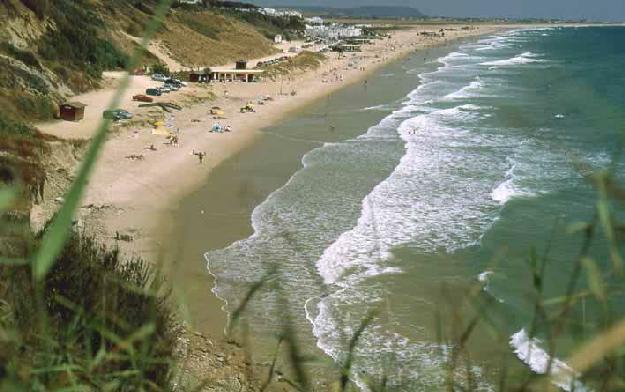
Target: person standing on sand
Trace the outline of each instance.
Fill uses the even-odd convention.
[[[195,152],[193,149],[193,155],[197,156],[199,160],[199,163],[202,164],[203,162],[204,157],[206,156],[206,152]]]

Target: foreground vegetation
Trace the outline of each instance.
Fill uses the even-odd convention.
[[[0,270],[0,361],[0,390],[48,390],[65,388],[95,390],[168,390],[173,368],[172,356],[174,344],[173,315],[167,302],[167,293],[160,279],[143,260],[122,260],[117,250],[107,250],[92,239],[73,233],[44,281],[38,282],[33,278],[29,265],[3,266]]]
[[[29,178],[45,179],[45,170],[38,163],[46,148],[45,139],[24,122],[26,116],[35,113],[46,105],[30,105],[34,100],[55,99],[55,77],[50,71],[72,73],[64,80],[80,91],[82,84],[72,82],[74,74],[83,82],[97,81],[103,69],[122,66],[130,68],[139,65],[140,50],[131,58],[123,54],[108,42],[97,28],[103,27],[95,12],[85,2],[3,1],[0,12],[17,18],[16,13],[32,12],[39,18],[54,22],[55,28],[37,31],[36,47],[26,50],[5,44],[2,60],[11,67],[4,68],[0,81],[4,100],[17,103],[14,111],[3,111],[0,134],[6,152],[0,164],[0,212],[2,219],[0,230],[0,386],[3,390],[161,390],[170,388],[174,339],[173,316],[167,304],[167,294],[160,278],[141,260],[121,260],[118,251],[104,249],[92,239],[81,237],[72,230],[72,218],[97,151],[101,147],[108,124],[103,124],[95,145],[84,157],[83,164],[89,170],[77,175],[77,182],[67,196],[67,201],[41,236],[32,236],[29,227],[29,207],[43,195],[44,183],[39,180],[33,188]],[[161,17],[167,7],[161,6]],[[66,206],[72,206],[68,215]]]

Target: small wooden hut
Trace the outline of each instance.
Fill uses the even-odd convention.
[[[59,117],[64,120],[69,121],[81,121],[84,117],[84,109],[86,105],[82,103],[78,102],[69,102],[60,105],[59,112]]]

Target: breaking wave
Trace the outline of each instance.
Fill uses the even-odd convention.
[[[535,338],[530,339],[525,329],[524,328],[512,335],[509,342],[518,358],[525,363],[537,374],[546,374],[549,369],[551,374],[551,382],[558,387],[565,391],[590,392],[579,380],[579,374],[564,362],[557,358],[551,358],[549,354],[541,347],[541,341]]]
[[[496,67],[515,66],[528,64],[545,62],[546,61],[539,58],[542,56],[531,52],[525,52],[519,55],[508,59],[498,60],[489,61],[481,63],[481,65],[488,66]]]

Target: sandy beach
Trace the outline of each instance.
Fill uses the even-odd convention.
[[[180,144],[176,147],[166,145],[164,136],[153,135],[151,126],[127,126],[113,129],[102,153],[85,197],[79,217],[79,225],[107,242],[116,242],[126,254],[153,260],[157,258],[161,243],[160,238],[167,238],[167,216],[179,199],[204,181],[214,167],[255,140],[258,130],[276,123],[286,114],[349,84],[363,81],[375,69],[413,51],[451,41],[459,38],[486,34],[502,27],[495,26],[477,26],[471,30],[459,30],[460,26],[427,26],[427,31],[436,31],[442,28],[459,29],[446,32],[445,39],[419,36],[419,28],[394,32],[392,38],[374,42],[361,53],[348,54],[341,58],[335,53],[328,53],[328,60],[317,70],[289,76],[277,81],[266,80],[258,83],[234,83],[191,86],[158,98],[158,102],[174,102],[184,105],[184,110],[163,116],[170,126],[180,132]],[[77,123],[57,121],[39,125],[42,132],[64,139],[86,140],[92,136],[121,76],[115,73],[105,74],[105,88],[72,98],[87,104],[85,119]],[[158,118],[160,110],[141,108],[132,99],[133,95],[143,93],[146,88],[158,85],[146,76],[132,76],[130,85],[123,97],[120,107],[135,113],[135,121],[141,119]],[[56,199],[62,195],[60,186],[57,192],[49,192],[45,202],[35,207],[32,214],[33,226],[40,227],[55,209]],[[251,101],[256,102],[260,96],[270,96],[273,100],[261,105],[255,104],[255,113],[239,113],[240,107]],[[233,128],[231,133],[208,133],[216,121]],[[225,112],[224,119],[215,120],[208,110],[213,106],[220,106]],[[216,95],[216,100],[193,104],[197,96],[206,96],[209,91]],[[132,235],[132,242],[114,241],[115,233]],[[202,163],[193,155],[194,151],[207,153]],[[155,145],[155,152],[145,148]]]
[[[336,53],[327,53],[328,58],[319,69],[256,83],[236,83],[201,85],[189,83],[188,87],[158,98],[157,102],[173,102],[183,106],[183,110],[163,114],[160,109],[138,107],[131,97],[159,84],[144,76],[132,76],[130,86],[125,93],[120,107],[134,113],[135,117],[130,124],[114,126],[102,152],[77,217],[77,227],[109,245],[117,245],[125,255],[143,258],[165,268],[166,274],[174,284],[174,293],[185,307],[180,309],[182,316],[197,330],[220,341],[219,331],[223,329],[226,317],[220,310],[222,302],[214,296],[206,296],[211,278],[201,265],[181,268],[170,264],[180,250],[175,243],[173,218],[183,198],[204,183],[215,167],[252,144],[260,134],[260,130],[279,123],[284,117],[348,85],[365,82],[371,73],[383,66],[413,52],[451,42],[458,39],[488,34],[511,26],[480,25],[468,30],[461,30],[462,25],[429,25],[406,30],[393,31],[391,37],[363,47],[363,52],[340,56]],[[76,146],[82,146],[92,135],[122,75],[118,73],[106,73],[103,89],[90,92],[72,99],[87,104],[85,119],[77,123],[57,121],[39,125],[42,132],[73,141]],[[34,207],[31,215],[32,225],[37,228],[42,226],[56,209],[77,165],[81,147],[74,150],[61,143],[59,148],[48,159],[58,169],[48,177],[48,189],[44,202]],[[151,120],[160,120],[179,135],[179,146],[168,145],[164,135],[154,135]],[[232,127],[232,132],[223,133],[208,132],[215,122]],[[225,112],[224,119],[216,119],[208,112],[212,106],[219,106]],[[421,36],[420,31],[435,31],[446,29],[444,38]],[[239,109],[250,101],[254,102],[256,111],[252,113],[240,113]],[[260,96],[273,98],[261,105],[256,104]],[[205,152],[206,156],[200,161],[194,152]]]

